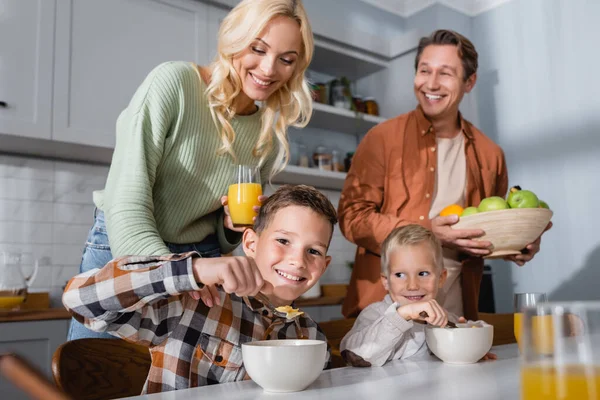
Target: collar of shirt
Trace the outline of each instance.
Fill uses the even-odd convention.
[[[423,136],[429,133],[433,133],[434,131],[432,123],[428,120],[423,111],[420,105],[416,109],[417,127],[422,136]],[[468,140],[473,140],[473,134],[470,128],[469,124],[466,123],[460,111],[458,117],[460,121],[460,129]]]

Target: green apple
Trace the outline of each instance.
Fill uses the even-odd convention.
[[[539,200],[537,196],[532,192],[528,190],[521,190],[516,192],[509,195],[508,204],[511,208],[539,208]]]
[[[507,198],[507,203],[510,205],[515,194],[522,190],[520,186],[517,185],[510,188]]]
[[[549,205],[544,201],[543,200],[539,200],[539,207],[542,208],[550,209]]]
[[[475,214],[479,212],[477,208],[475,207],[468,207],[464,209],[461,215],[461,217],[464,217]]]
[[[497,196],[494,196],[483,199],[477,208],[479,212],[493,211],[497,210],[508,209],[509,207],[506,201],[501,197]]]

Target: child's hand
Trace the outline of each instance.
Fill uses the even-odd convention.
[[[193,262],[193,270],[195,279],[203,284],[207,286],[221,285],[223,289],[226,293],[233,293],[239,296],[253,296],[257,294],[264,285],[264,281],[253,259],[248,257],[237,257],[203,258],[196,258]]]
[[[445,326],[448,321],[447,311],[442,307],[441,307],[437,301],[433,299],[433,300],[424,301],[412,303],[402,306],[397,309],[398,314],[407,321],[414,320],[423,320],[432,325],[437,326]],[[425,319],[418,314],[426,312],[428,316]]]
[[[221,196],[221,203],[224,208],[224,227],[233,231],[240,232],[245,232],[243,231],[248,228],[244,227],[235,227],[232,221],[228,205],[228,196]],[[267,196],[261,195],[257,198],[261,204],[269,197]],[[253,209],[257,214],[261,208],[257,206],[254,206]],[[256,217],[253,217],[253,221],[255,221]]]
[[[201,300],[204,304],[210,308],[214,305],[220,305],[220,297],[218,289],[214,286],[205,286],[198,291],[189,292],[190,297],[191,297],[195,300]]]

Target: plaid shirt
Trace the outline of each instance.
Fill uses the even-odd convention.
[[[255,299],[220,292],[222,305],[210,308],[185,293],[202,288],[195,280],[192,270],[192,260],[196,252],[162,257],[125,257],[113,260],[102,269],[95,269],[78,275],[70,280],[63,296],[63,303],[76,319],[92,330],[109,333],[134,343],[150,347],[152,363],[144,388],[145,394],[248,379],[242,360],[241,345],[247,342],[266,339],[304,338],[326,340],[325,336],[316,323],[306,313],[289,322],[273,316],[270,310]],[[328,353],[326,368],[330,358]]]

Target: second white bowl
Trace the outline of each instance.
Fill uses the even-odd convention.
[[[478,362],[492,348],[494,330],[492,325],[478,322],[477,327],[473,327],[474,324],[457,324],[458,328],[453,329],[449,328],[427,327],[425,330],[427,344],[430,350],[439,358],[446,363],[457,364],[469,364]]]

